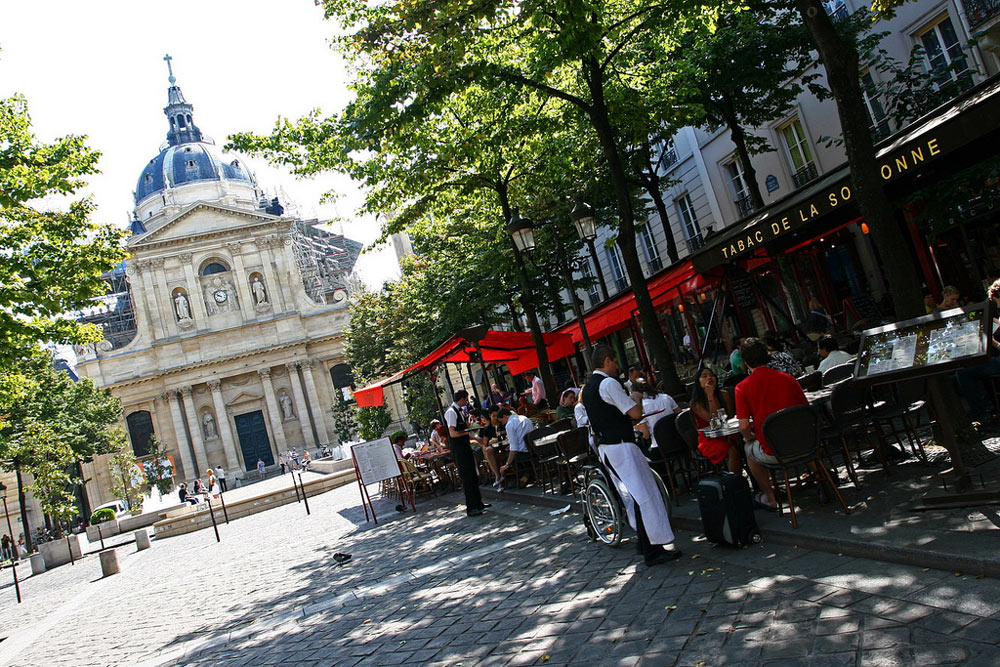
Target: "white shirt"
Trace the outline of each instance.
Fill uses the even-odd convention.
[[[532,402],[536,404],[540,402],[541,400],[546,399],[546,394],[544,385],[540,377],[535,376],[532,381],[531,392]]]
[[[584,427],[589,425],[589,418],[582,400],[578,400],[574,407],[574,417],[578,427]]]
[[[445,413],[445,420],[447,425],[451,428],[457,428],[458,418],[458,413],[461,408],[454,402]]]
[[[648,417],[641,421],[647,425],[651,434],[656,423],[662,418],[674,412],[678,406],[675,400],[668,394],[661,393],[652,398],[644,397],[642,407],[644,413],[648,413],[658,410],[663,410],[659,413]]]
[[[225,479],[225,473],[224,469],[220,466],[219,466],[215,469],[216,473],[216,477],[221,480],[221,479]]]
[[[819,371],[824,372],[832,367],[840,365],[850,361],[853,357],[848,353],[842,350],[834,350],[828,354],[828,356],[821,361],[818,368]]]
[[[686,333],[685,334],[683,338],[683,346],[688,347],[691,345],[691,338],[690,334]]]
[[[617,379],[612,378],[602,371],[597,370],[593,373],[603,375],[604,377],[599,386],[599,397],[607,403],[616,407],[624,414],[637,405],[636,403]]]
[[[529,418],[521,415],[511,414],[508,419],[505,429],[510,446],[510,451],[521,452],[527,452],[529,451],[524,439],[527,434],[534,429],[534,425]]]

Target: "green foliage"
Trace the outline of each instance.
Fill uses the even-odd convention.
[[[151,492],[152,488],[156,488],[161,496],[171,493],[173,489],[173,483],[172,468],[158,437],[154,434],[150,436],[149,447],[149,457],[143,461],[143,468],[145,475],[147,493]]]
[[[91,515],[89,523],[95,525],[114,520],[117,518],[114,510],[110,508],[102,508],[97,510]]]
[[[433,384],[426,376],[415,376],[403,381],[403,399],[407,409],[409,419],[417,431],[421,432],[428,427],[431,420],[435,418],[440,418],[438,402],[434,394],[443,391]]]
[[[370,441],[382,437],[386,429],[392,423],[392,415],[384,405],[372,407],[361,407],[357,408],[357,420],[359,436],[366,441]]]
[[[126,444],[112,456],[109,462],[109,468],[112,480],[111,491],[114,496],[125,502],[131,511],[141,508],[144,499],[147,495],[146,478],[138,464],[132,448]]]
[[[61,522],[71,520],[77,513],[76,498],[74,492],[74,485],[78,480],[69,472],[76,461],[75,454],[65,441],[60,440],[51,423],[29,419],[19,435],[21,444],[32,451],[30,471],[34,480],[29,489],[38,501],[44,513],[56,519],[56,528],[57,536],[61,535],[62,530]]]
[[[334,403],[331,409],[331,413],[334,420],[334,430],[337,435],[339,443],[342,445],[354,439],[358,427],[355,415],[354,408],[348,404],[344,397],[342,392],[339,390],[335,392]]]
[[[95,206],[89,198],[74,200],[62,209],[40,210],[38,205],[51,206],[54,199],[75,194],[85,185],[83,177],[97,172],[99,153],[85,146],[84,137],[68,136],[47,144],[38,141],[31,132],[31,122],[25,98],[17,96],[0,100],[0,221],[0,245],[4,250],[4,261],[0,263],[0,361],[7,363],[31,353],[31,348],[39,342],[81,343],[99,341],[102,334],[92,325],[84,325],[67,316],[67,312],[80,308],[107,290],[100,276],[124,258],[123,231],[109,225],[100,225],[89,220]]]

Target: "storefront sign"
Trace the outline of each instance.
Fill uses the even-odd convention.
[[[765,185],[768,193],[771,193],[779,189],[779,185],[778,180],[775,175],[768,175],[765,180]]]

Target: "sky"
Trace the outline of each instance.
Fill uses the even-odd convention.
[[[194,105],[194,122],[221,147],[229,134],[241,131],[268,133],[279,116],[296,118],[318,107],[328,114],[342,108],[348,98],[346,66],[328,44],[336,26],[324,20],[322,8],[307,0],[171,0],[167,2],[125,0],[22,2],[0,1],[0,97],[21,93],[27,100],[35,134],[44,141],[69,134],[88,135],[88,146],[101,151],[100,174],[90,177],[87,191],[98,205],[97,221],[125,226],[134,205],[132,194],[143,166],[158,153],[169,126],[162,110],[167,101],[168,75],[164,55],[170,53],[174,73],[187,101]],[[363,198],[355,182],[335,173],[304,181],[267,165],[262,159],[247,159],[264,190],[276,195],[280,188],[297,206],[301,217],[343,218],[345,235],[369,245],[378,235],[378,222],[355,214]],[[363,255],[357,269],[366,283],[375,288],[398,271],[392,251],[386,248]],[[320,196],[330,190],[340,195],[336,203],[320,204]]]

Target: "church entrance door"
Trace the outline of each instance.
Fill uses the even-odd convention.
[[[235,416],[234,420],[246,470],[250,471],[256,469],[258,459],[262,459],[267,466],[274,465],[274,460],[266,428],[265,421],[262,411],[257,411]]]

